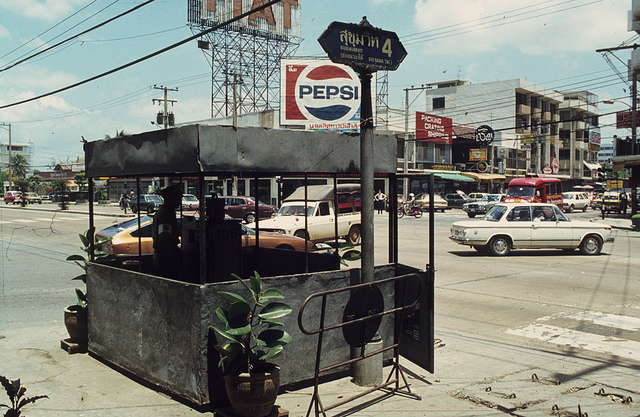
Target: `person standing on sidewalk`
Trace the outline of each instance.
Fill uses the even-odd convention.
[[[378,214],[383,214],[383,213],[385,209],[386,198],[387,198],[385,194],[379,189],[378,193],[374,196],[374,206],[377,208]]]

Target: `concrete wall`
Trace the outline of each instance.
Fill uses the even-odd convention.
[[[217,291],[232,291],[244,294],[245,290],[237,282],[217,283],[202,285],[185,283],[103,265],[91,264],[88,271],[87,290],[89,301],[89,352],[167,391],[199,405],[224,401],[225,396],[217,364],[217,354],[213,348],[215,334],[208,329],[210,325],[219,325],[214,309],[227,303],[217,295]],[[298,328],[297,317],[300,306],[309,295],[317,292],[340,288],[359,283],[359,269],[346,270],[275,277],[262,279],[266,288],[278,288],[284,293],[286,302],[293,308],[293,313],[284,319],[285,327],[294,339],[285,349],[285,355],[274,362],[281,366],[281,385],[313,379],[318,336],[304,336]],[[321,367],[347,360],[351,351],[344,340],[341,329],[325,334]],[[328,300],[326,324],[342,323],[342,314],[350,293],[344,292]],[[303,322],[308,330],[319,326],[320,298],[307,307]],[[385,317],[380,329],[386,345],[392,344],[393,330],[392,317]],[[391,265],[376,267],[375,280],[393,277],[395,268]],[[382,289],[385,299],[385,308],[393,307],[393,285]]]

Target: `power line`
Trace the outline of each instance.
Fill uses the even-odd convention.
[[[0,70],[2,72],[12,68],[35,57],[55,48],[71,40],[78,38],[78,37],[97,29],[111,22],[129,14],[150,3],[154,2],[156,0],[147,0],[147,1],[139,5],[103,22],[75,35],[53,45],[27,57],[16,62]],[[106,7],[108,7],[116,3],[119,0],[117,0]]]
[[[272,0],[257,7],[199,33],[155,52],[113,69],[84,80],[44,94],[20,101],[0,106],[0,109],[8,108],[34,101],[46,97],[60,93],[74,88],[122,70],[147,60],[196,39],[236,21],[240,20],[256,12],[265,9],[283,0]]]

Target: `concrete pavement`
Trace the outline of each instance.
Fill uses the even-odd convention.
[[[422,397],[420,401],[397,394],[380,400],[380,393],[372,394],[330,411],[329,416],[339,412],[361,416],[511,416],[577,415],[578,405],[591,416],[640,416],[640,407],[634,402],[622,402],[627,396],[640,402],[640,363],[596,355],[589,355],[569,347],[564,351],[550,351],[543,344],[532,341],[520,344],[493,342],[441,328],[436,324],[435,374],[430,374],[406,360],[400,360],[412,391]],[[24,408],[25,416],[177,416],[214,415],[211,411],[197,410],[120,373],[87,354],[68,354],[60,348],[60,339],[67,337],[61,315],[52,325],[23,323],[20,317],[11,317],[11,300],[2,299],[7,327],[0,330],[0,374],[11,379],[21,378],[29,396],[44,394],[50,396]],[[281,394],[276,402],[293,416],[305,415],[310,404],[313,387],[303,387]],[[363,390],[346,378],[322,383],[319,390],[322,403],[327,406]],[[125,215],[116,205],[95,207],[96,214],[116,217]],[[607,218],[603,221],[621,228],[629,228],[630,219]],[[50,203],[24,208],[30,210],[57,210],[57,205]],[[88,213],[88,204],[71,205],[69,212]],[[364,404],[368,406],[348,413],[347,408]],[[7,403],[4,393],[0,392],[0,403]],[[385,378],[391,369],[384,367]],[[551,414],[555,405],[559,414]],[[593,220],[602,221],[601,217],[594,216]]]

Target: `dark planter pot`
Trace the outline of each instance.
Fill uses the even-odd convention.
[[[86,344],[88,340],[87,311],[88,309],[75,305],[64,308],[64,322],[70,337],[68,341],[75,343],[82,344]]]
[[[276,400],[280,385],[279,374],[279,368],[275,367],[270,372],[250,374],[245,373],[238,375],[229,375],[225,376],[225,385],[228,397],[233,409],[234,413],[242,417],[264,417],[272,412]]]

